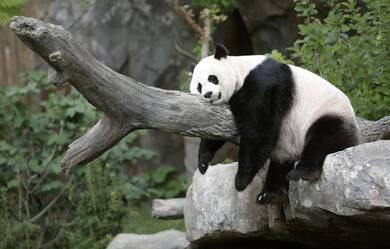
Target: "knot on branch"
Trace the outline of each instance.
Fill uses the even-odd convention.
[[[48,82],[52,83],[54,86],[59,87],[61,86],[69,80],[69,75],[65,72],[60,72],[53,68],[54,67],[49,67],[48,74]]]
[[[61,61],[63,57],[63,55],[61,51],[56,51],[52,53],[49,55],[49,59],[52,63],[53,62],[57,63]]]

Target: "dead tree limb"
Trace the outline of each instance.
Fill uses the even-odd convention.
[[[169,91],[147,86],[118,73],[107,67],[97,60],[84,48],[73,39],[70,33],[60,26],[47,23],[36,19],[24,17],[14,17],[11,22],[10,27],[26,45],[41,56],[50,66],[50,79],[56,86],[69,82],[92,104],[106,116],[83,136],[71,144],[62,162],[64,169],[68,170],[73,166],[91,161],[113,146],[122,138],[135,129],[157,129],[186,136],[193,136],[234,141],[237,139],[237,133],[230,110],[225,106],[217,106],[204,103],[196,96],[176,91]]]
[[[386,116],[376,121],[371,121],[360,118],[358,118],[358,121],[359,127],[361,131],[362,143],[373,142],[373,141],[382,140],[390,140],[390,116]]]
[[[127,134],[137,129],[157,129],[186,136],[192,136],[237,142],[237,130],[234,124],[231,112],[224,104],[218,106],[205,103],[195,96],[177,91],[168,91],[145,85],[112,70],[97,60],[84,48],[74,40],[69,32],[59,26],[35,19],[24,17],[14,17],[11,22],[10,27],[26,45],[43,58],[50,66],[49,80],[58,86],[68,82],[74,86],[90,103],[105,114],[104,118],[84,135],[71,144],[62,162],[64,170],[68,171],[71,167],[91,161],[113,146]],[[362,126],[362,135],[371,133],[366,131],[377,124],[384,129],[375,128],[376,138],[382,138],[389,128],[388,116],[385,122],[373,122]],[[363,138],[364,142],[369,140]]]
[[[169,199],[154,199],[152,205],[152,217],[162,219],[175,219],[184,218],[183,213],[185,202],[185,198],[173,198]]]

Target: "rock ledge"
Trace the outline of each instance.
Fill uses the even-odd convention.
[[[187,238],[195,245],[236,237],[256,238],[260,240],[275,240],[298,243],[314,248],[383,248],[389,245],[390,217],[390,141],[378,141],[354,147],[329,155],[326,160],[321,178],[315,182],[306,182],[302,181],[290,183],[289,203],[283,207],[271,206],[257,206],[255,202],[256,195],[261,191],[267,167],[260,171],[250,186],[244,192],[237,192],[234,188],[234,178],[237,168],[236,163],[210,167],[205,175],[195,172],[191,186],[188,190],[184,212],[187,234]]]

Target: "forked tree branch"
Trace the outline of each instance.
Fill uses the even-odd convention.
[[[199,98],[193,95],[175,91],[164,90],[142,84],[126,76],[119,74],[98,61],[84,48],[74,40],[69,32],[59,26],[35,19],[24,17],[13,17],[10,26],[22,41],[35,52],[39,54],[50,66],[49,75],[49,80],[58,86],[68,82],[74,86],[90,103],[105,114],[104,118],[84,135],[71,144],[62,162],[64,170],[68,171],[71,167],[91,161],[116,144],[122,138],[132,131],[138,129],[157,129],[186,136],[192,136],[238,142],[237,132],[231,112],[225,105],[216,106],[204,102]],[[370,141],[383,138],[388,133],[390,125],[390,117],[387,117],[378,122],[365,123],[362,127],[363,140]],[[366,131],[371,128],[372,132]]]
[[[71,144],[62,162],[64,170],[68,170],[73,166],[91,161],[113,146],[122,138],[135,129],[157,129],[186,136],[194,136],[233,141],[237,141],[237,133],[230,110],[225,106],[217,106],[205,103],[195,96],[177,91],[169,91],[145,85],[114,71],[95,59],[89,52],[74,40],[69,32],[59,26],[35,19],[24,17],[14,17],[11,22],[10,27],[26,45],[43,58],[50,65],[49,80],[58,86],[68,82],[74,86],[90,103],[106,115],[99,122],[83,136]]]

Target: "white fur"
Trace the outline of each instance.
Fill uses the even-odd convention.
[[[292,108],[282,122],[279,139],[272,153],[272,159],[277,160],[282,162],[288,160],[299,160],[301,154],[304,146],[305,135],[312,123],[325,114],[337,114],[342,117],[348,122],[357,126],[353,109],[347,96],[334,86],[324,79],[313,73],[297,66],[289,65],[292,72],[295,85],[295,95]],[[202,95],[208,91],[212,91],[212,95],[211,99],[204,99],[214,104],[227,103],[233,94],[242,87],[245,79],[251,70],[264,61],[267,57],[260,55],[252,56],[229,56],[220,60],[216,60],[213,56],[206,57],[199,62],[195,68],[193,74],[190,87],[191,93],[201,95],[197,90],[198,83],[202,83]],[[207,81],[209,75],[216,75],[219,80],[218,86]],[[222,99],[216,100],[220,91]]]
[[[190,85],[190,92],[197,95],[201,95],[204,100],[214,104],[227,103],[235,91],[239,90],[241,88],[246,77],[252,69],[266,59],[266,57],[262,55],[256,55],[254,56],[229,56],[220,60],[215,59],[214,56],[209,56],[204,58],[195,66]],[[208,81],[208,75],[216,75],[219,81],[218,86]],[[203,95],[209,91],[213,92],[211,98],[204,98]],[[199,82],[202,86],[202,93],[199,93],[197,88]],[[220,91],[222,98],[217,100]]]
[[[272,156],[274,160],[282,161],[291,160],[298,160],[302,152],[304,145],[306,133],[315,120],[326,114],[336,114],[342,117],[348,122],[355,125],[357,127],[353,108],[347,96],[337,88],[327,81],[319,76],[307,70],[293,65],[289,65],[292,72],[295,85],[295,96],[292,108],[283,121],[281,127],[279,139],[277,144],[273,151]]]

